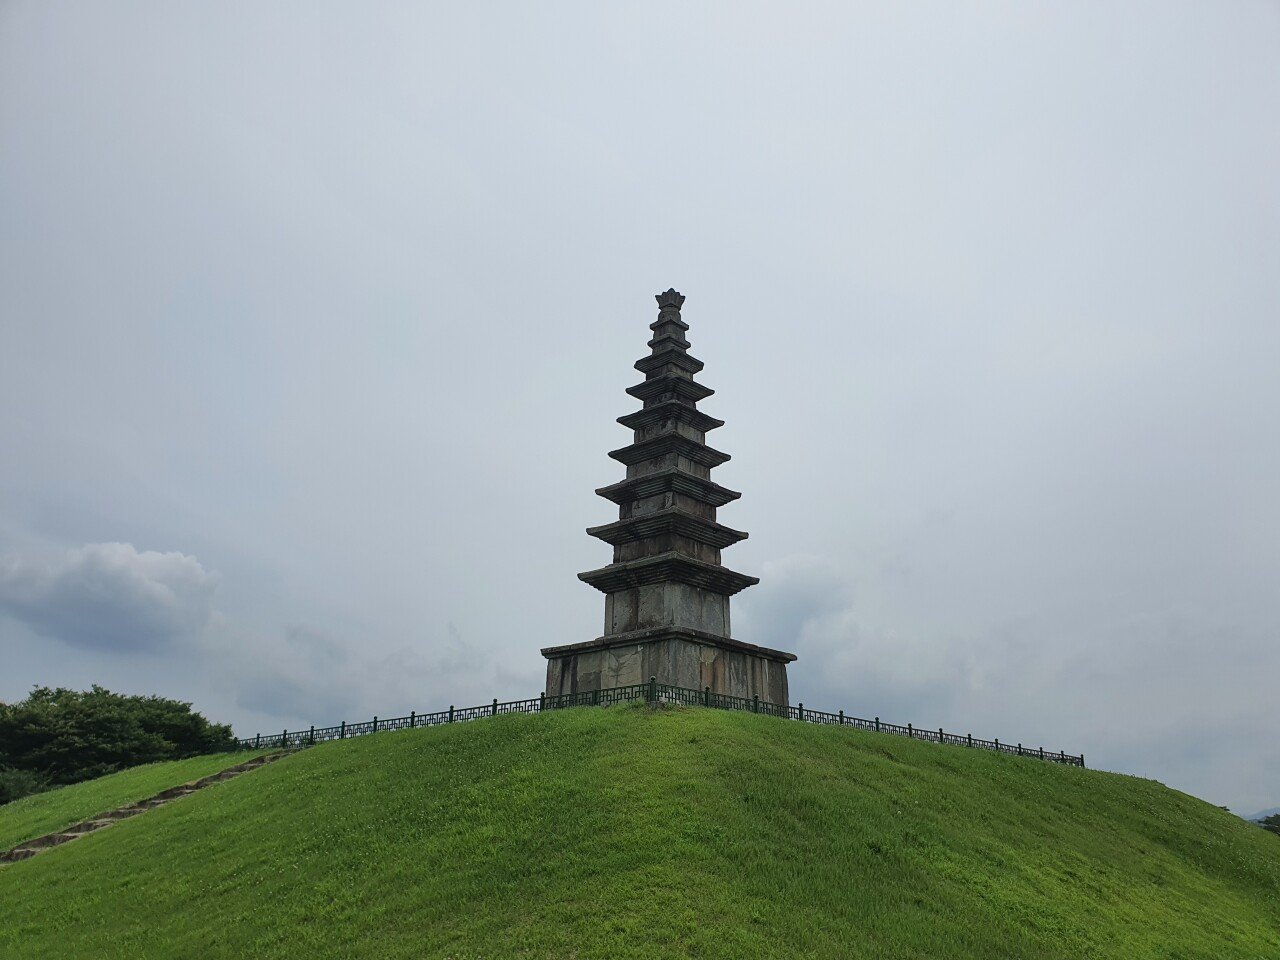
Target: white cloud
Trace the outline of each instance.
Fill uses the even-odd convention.
[[[219,580],[217,573],[205,569],[195,557],[176,552],[139,551],[129,543],[90,543],[48,559],[29,556],[10,556],[0,561],[0,610],[41,634],[75,646],[109,650],[163,649],[183,642],[199,634],[212,616],[212,599]]]

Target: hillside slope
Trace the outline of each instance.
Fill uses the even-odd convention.
[[[1280,958],[1280,840],[1215,807],[1149,781],[981,752],[743,714],[696,709],[650,710],[636,706],[505,717],[321,745],[0,872],[0,955],[8,957],[596,957],[1115,958]]]
[[[94,815],[138,801],[164,790],[223,770],[247,760],[252,754],[240,752],[198,756],[181,760],[144,764],[109,775],[19,799],[0,807],[0,852],[22,841],[55,831]]]

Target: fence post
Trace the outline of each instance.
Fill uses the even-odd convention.
[[[287,728],[285,728],[282,734],[282,738],[281,747],[283,749],[287,747]]]
[[[411,711],[411,729],[416,729],[416,711]]]
[[[260,733],[255,736],[255,749],[261,748],[260,747],[261,734]]]
[[[759,694],[753,694],[753,712],[758,713],[759,711]]]
[[[880,719],[878,716],[874,718],[875,731],[878,732],[880,731]]]
[[[972,748],[972,734],[970,733],[968,734],[967,735],[967,745]]]
[[[804,719],[804,711],[803,702],[798,703],[798,719],[803,722]]]
[[[309,743],[314,746],[315,740],[314,732],[315,730],[314,725],[311,725],[309,735]]]
[[[496,697],[494,697],[492,703],[491,716],[496,716],[497,714],[498,701]]]
[[[378,727],[378,717],[375,715],[372,722],[372,732],[376,734]]]
[[[913,728],[911,723],[909,721],[908,725],[908,734],[909,738],[913,738]]]
[[[592,691],[592,699],[591,701],[593,706],[598,706],[600,701],[600,691],[598,687]]]
[[[943,728],[939,727],[939,743],[944,743],[945,741]]]
[[[648,702],[653,703],[657,703],[657,684],[656,677],[652,676],[649,681]]]
[[[710,700],[711,694],[709,685],[704,688],[704,706],[710,707]]]
[[[1023,751],[1022,744],[1018,742],[1017,748],[1017,752],[1019,756],[1023,756]]]
[[[539,695],[539,702],[538,711],[541,712],[545,709],[545,691],[541,691]]]
[[[842,708],[839,712],[839,724],[844,726],[844,714]]]
[[[454,720],[454,705],[450,705],[448,713],[448,722],[452,723]]]
[[[1044,752],[1043,747],[1039,747],[1039,757],[1042,761],[1044,758]]]
[[[1085,761],[1084,756],[1082,753],[1079,758],[1081,768],[1085,768]]]
[[[346,725],[345,720],[341,722],[340,735],[340,739],[345,739],[345,733]]]
[[[995,747],[996,752],[1000,752],[1000,743],[998,737],[994,739]]]

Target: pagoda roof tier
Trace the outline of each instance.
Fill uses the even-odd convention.
[[[759,578],[733,571],[721,565],[700,561],[673,551],[653,556],[614,564],[578,575],[579,579],[605,593],[612,593],[648,584],[678,582],[698,587],[726,596],[730,596],[759,582]]]
[[[697,477],[676,468],[671,467],[595,489],[596,494],[615,503],[622,505],[640,499],[672,492],[679,493],[714,507],[719,507],[739,498],[741,494],[707,479]]]
[[[677,639],[732,650],[736,650],[784,663],[794,662],[797,658],[795,654],[685,627],[658,627],[602,636],[589,641],[542,648],[541,653],[548,657],[585,652],[594,649],[607,649],[667,639]]]
[[[608,456],[629,466],[672,453],[680,455],[697,464],[711,468],[718,466],[730,460],[731,456],[680,434],[670,433],[637,442],[610,452]]]
[[[672,393],[682,399],[695,403],[714,394],[713,389],[685,377],[673,374],[667,374],[645,380],[641,383],[626,389],[626,393],[642,401],[647,401],[658,397],[666,393]]]
[[[705,432],[723,426],[724,422],[685,404],[675,401],[666,401],[617,418],[617,422],[630,429],[637,430],[666,419],[675,419],[692,427],[696,430]]]
[[[691,375],[698,373],[704,368],[704,363],[681,349],[674,347],[665,347],[635,362],[634,368],[647,375],[653,371],[661,369],[669,365],[678,367],[689,371]]]
[[[670,334],[667,334],[660,337],[656,337],[647,342],[647,346],[653,348],[670,344],[686,350],[691,346],[690,342],[682,337]]]
[[[649,325],[649,328],[656,331],[658,327],[669,324],[674,325],[683,330],[690,330],[690,325],[681,318],[677,308],[676,312],[665,309],[660,311],[659,318]]]
[[[588,534],[614,546],[659,536],[668,533],[674,533],[717,549],[722,549],[747,538],[748,534],[709,520],[695,516],[677,508],[672,507],[586,529]]]

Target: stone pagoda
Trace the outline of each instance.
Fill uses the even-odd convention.
[[[548,661],[547,696],[642,683],[653,676],[661,683],[781,704],[788,704],[786,664],[796,659],[793,654],[730,638],[730,596],[760,581],[721,565],[721,550],[747,537],[746,533],[717,523],[716,510],[741,495],[710,480],[711,469],[729,460],[729,455],[707,446],[704,435],[724,422],[697,410],[697,403],[715,392],[693,379],[704,364],[688,353],[687,323],[680,317],[684,296],[671,289],[657,296],[659,311],[648,344],[652,352],[634,364],[646,379],[625,391],[643,403],[642,409],[617,419],[634,433],[634,442],[608,455],[626,466],[626,479],[595,491],[619,506],[619,520],[586,531],[613,547],[613,563],[578,577],[605,594],[604,634],[591,641],[542,649]]]

